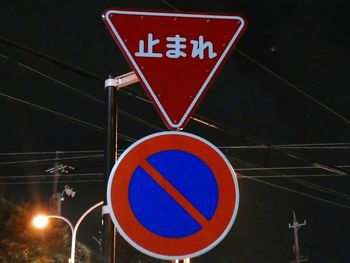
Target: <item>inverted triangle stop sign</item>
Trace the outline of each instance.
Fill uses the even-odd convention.
[[[142,85],[154,104],[168,128],[174,130],[183,129],[211,83],[243,32],[245,28],[245,20],[239,15],[225,15],[189,13],[137,11],[110,9],[103,13],[103,19],[108,28],[130,65],[138,76]]]

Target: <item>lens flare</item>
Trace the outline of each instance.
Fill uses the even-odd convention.
[[[48,223],[48,217],[44,215],[39,215],[35,217],[34,216],[33,222],[32,220],[34,226],[41,229],[46,227]]]

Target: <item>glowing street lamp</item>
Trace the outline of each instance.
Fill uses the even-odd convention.
[[[35,227],[40,229],[45,228],[48,224],[48,217],[44,215],[36,215],[38,216],[34,217],[32,222]]]
[[[70,258],[68,262],[71,263],[75,263],[75,257],[76,237],[77,231],[79,226],[82,221],[86,216],[88,214],[93,210],[103,204],[102,200],[101,202],[98,203],[94,205],[84,212],[82,216],[78,219],[77,223],[74,225],[66,218],[61,216],[55,215],[38,215],[33,218],[32,222],[35,227],[41,229],[45,228],[48,224],[48,222],[50,218],[54,218],[62,220],[66,222],[69,226],[71,230],[72,237],[71,244],[71,254]]]

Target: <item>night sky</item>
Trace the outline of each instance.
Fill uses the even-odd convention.
[[[75,170],[59,178],[59,192],[68,184],[78,192],[74,198],[67,197],[62,205],[62,215],[75,222],[86,209],[104,199],[104,128],[106,124],[104,79],[110,74],[119,76],[132,70],[102,21],[102,12],[109,7],[146,10],[212,12],[244,15],[249,26],[184,130],[202,137],[221,149],[239,175],[240,202],[237,218],[227,237],[211,251],[197,258],[195,262],[289,262],[294,259],[292,246],[294,242],[293,231],[288,227],[294,210],[299,223],[308,222],[299,231],[301,253],[312,262],[350,262],[350,248],[348,240],[350,232],[350,155],[350,99],[349,84],[350,63],[348,26],[350,21],[344,1],[230,1],[226,0],[204,1],[153,0],[149,1],[48,1],[1,0],[0,5],[0,112],[1,116],[0,171],[0,193],[7,199],[19,204],[29,203],[34,209],[48,209],[52,188],[52,176],[44,171],[54,166],[56,151],[60,151],[58,163],[74,166]],[[120,153],[135,141],[155,132],[167,130],[139,83],[118,92],[118,149]],[[92,237],[99,238],[100,214],[98,210],[79,228],[78,239],[97,251],[99,247]]]

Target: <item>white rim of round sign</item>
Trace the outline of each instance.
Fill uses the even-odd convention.
[[[238,182],[236,174],[230,163],[222,152],[215,146],[211,143],[204,139],[198,136],[189,133],[176,131],[166,131],[149,135],[137,141],[130,146],[122,153],[120,157],[117,161],[112,170],[109,177],[107,189],[107,205],[109,209],[111,218],[116,227],[118,231],[127,242],[140,251],[150,256],[161,259],[169,260],[182,259],[196,257],[205,253],[212,249],[221,242],[228,233],[232,227],[237,215],[239,203],[239,193]],[[140,144],[145,141],[155,137],[167,135],[172,135],[177,135],[191,137],[200,141],[204,143],[210,147],[223,159],[230,171],[234,182],[235,192],[235,204],[233,213],[228,225],[222,233],[214,242],[202,249],[193,253],[180,256],[171,256],[155,253],[151,251],[146,249],[135,242],[126,234],[121,226],[120,226],[112,208],[111,191],[112,184],[116,170],[127,154]]]

